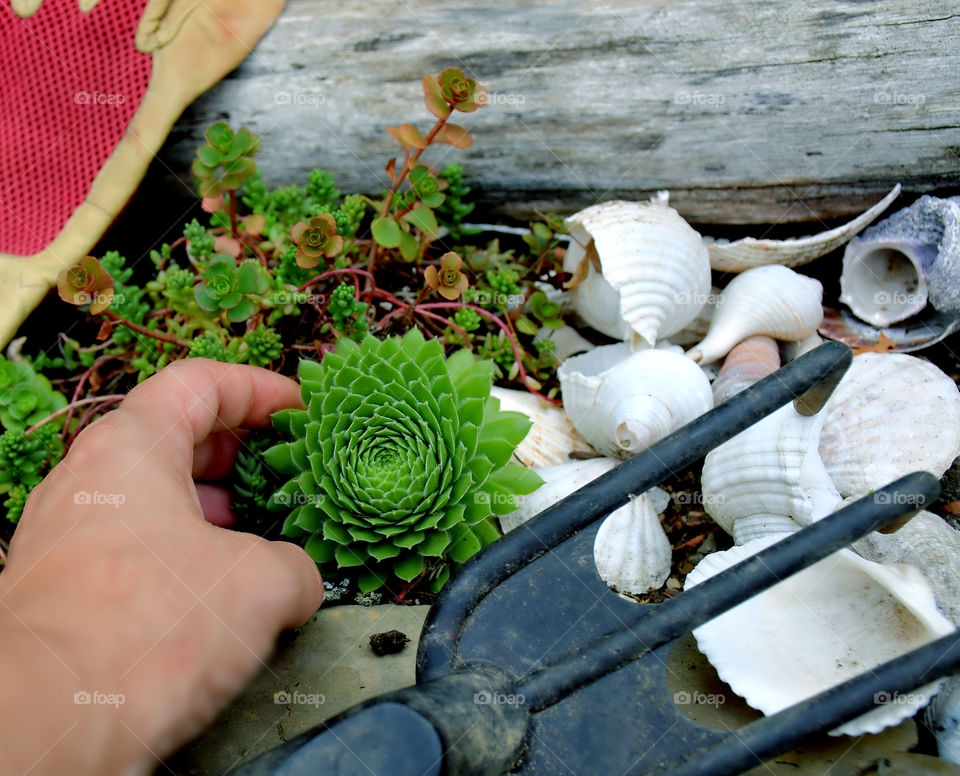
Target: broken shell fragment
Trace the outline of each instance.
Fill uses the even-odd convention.
[[[757,335],[748,338],[736,345],[727,356],[712,386],[715,407],[725,401],[776,371],[780,366],[780,356],[777,344],[772,338],[762,335]]]

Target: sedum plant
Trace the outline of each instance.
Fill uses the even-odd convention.
[[[359,344],[344,337],[322,362],[300,361],[299,373],[304,410],[282,410],[273,416],[275,427],[292,440],[274,446],[264,455],[269,467],[290,479],[272,496],[271,508],[289,511],[284,524],[284,534],[304,539],[307,552],[324,569],[357,567],[361,590],[368,593],[397,578],[409,583],[428,573],[436,590],[446,582],[452,565],[462,563],[499,536],[491,518],[515,510],[515,496],[532,492],[542,483],[534,471],[508,463],[515,447],[526,436],[530,423],[524,414],[500,411],[498,401],[490,396],[492,363],[475,361],[465,349],[446,359],[439,341],[426,339],[414,328],[403,336],[380,340],[368,336]]]
[[[223,311],[230,322],[238,322],[246,320],[259,308],[259,301],[249,296],[264,294],[268,288],[268,279],[260,272],[260,266],[256,260],[250,259],[243,262],[238,266],[231,256],[220,254],[211,259],[203,274],[203,282],[197,286],[194,292],[195,300],[201,309],[207,312],[217,314]]]

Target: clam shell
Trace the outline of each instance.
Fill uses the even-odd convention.
[[[534,471],[544,480],[543,484],[530,494],[516,497],[517,509],[508,515],[499,516],[501,528],[505,533],[512,530],[582,487],[615,467],[620,461],[610,458],[595,458],[566,462],[555,466],[533,467]]]
[[[924,195],[913,204],[867,230],[847,246],[843,261],[840,301],[848,305],[858,318],[881,328],[904,320],[921,311],[930,302],[939,312],[960,312],[960,197],[944,199]]]
[[[931,587],[939,609],[956,624],[960,626],[960,533],[938,516],[926,511],[920,511],[898,530],[891,534],[872,533],[855,543],[853,547],[860,555],[869,560],[886,564],[905,563],[914,565],[922,570]]]
[[[939,758],[960,765],[960,676],[952,676],[947,679],[942,690],[932,701],[924,714],[925,724],[933,733],[936,738]]]
[[[610,586],[622,593],[640,594],[661,587],[669,575],[671,566],[672,548],[659,520],[658,515],[646,495],[630,498],[628,503],[613,512],[605,518],[598,531],[594,546],[594,558],[599,575]]]
[[[575,309],[584,321],[599,331],[638,347],[654,346],[659,339],[680,331],[696,318],[710,291],[710,268],[707,250],[700,236],[674,210],[656,201],[648,202],[611,201],[592,206],[570,217],[567,222],[572,239],[564,259],[564,270],[583,277],[572,289]]]
[[[769,716],[953,631],[955,627],[937,610],[930,588],[919,571],[911,566],[886,566],[868,561],[849,550],[841,550],[731,609],[693,631],[699,647],[723,679],[751,705]],[[883,704],[830,732],[834,735],[874,734],[913,715],[940,687],[939,681],[913,691],[908,701]],[[778,536],[770,536],[708,556],[686,577],[686,588],[692,587],[780,540]]]
[[[565,408],[573,424],[594,448],[603,455],[627,457],[640,451],[712,408],[712,397],[709,381],[698,366],[681,354],[672,350],[652,349],[632,353],[625,343],[596,348],[585,354],[573,357],[564,362],[557,371]]]
[[[717,308],[706,337],[688,352],[688,356],[699,363],[708,364],[723,357],[739,342],[753,335],[764,335],[781,340],[793,341],[800,340],[815,332],[822,319],[822,287],[819,281],[797,273],[787,267],[772,265],[750,269],[735,277],[723,291],[717,303]]]
[[[901,187],[899,183],[883,199],[854,219],[843,225],[815,235],[781,241],[747,238],[728,243],[717,241],[708,243],[711,267],[716,270],[726,272],[741,272],[752,267],[775,264],[791,267],[803,265],[838,248],[856,235],[889,207],[899,194]]]
[[[519,463],[529,467],[551,466],[569,461],[571,454],[594,454],[593,450],[576,429],[564,410],[550,405],[529,392],[492,386],[490,395],[498,399],[502,410],[522,412],[530,418],[532,425],[524,439],[515,449],[514,456]]]
[[[852,364],[820,414],[826,415],[819,448],[826,469],[842,496],[862,496],[914,470],[927,470],[940,477],[960,453],[960,391],[951,378],[927,361],[901,353],[864,353],[854,357]]]
[[[712,387],[715,406],[723,402],[777,370],[780,366],[780,356],[777,344],[772,338],[761,335],[750,337],[734,346],[726,358]]]
[[[705,509],[724,530],[733,534],[735,521],[756,515],[789,517],[801,525],[807,525],[833,512],[841,499],[820,459],[818,445],[825,415],[802,416],[789,403],[708,453],[704,462],[701,481]]]

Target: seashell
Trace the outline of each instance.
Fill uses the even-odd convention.
[[[613,468],[620,462],[610,458],[594,458],[571,461],[552,466],[534,467],[532,468],[545,482],[530,494],[516,497],[517,508],[514,512],[499,517],[501,527],[504,532],[510,531]]]
[[[886,564],[905,563],[914,565],[922,570],[931,587],[939,610],[960,627],[960,533],[939,516],[926,511],[920,511],[896,532],[890,534],[872,533],[855,543],[853,547],[861,556],[869,560]]]
[[[712,285],[710,291],[706,298],[703,306],[695,318],[681,330],[667,337],[670,343],[680,346],[691,345],[701,340],[707,333],[715,311],[717,302],[722,292],[720,288]]]
[[[780,356],[777,344],[772,338],[760,334],[746,339],[734,346],[726,358],[712,387],[715,407],[716,406],[776,371],[780,366]]]
[[[756,266],[775,264],[791,267],[803,265],[838,248],[856,235],[888,208],[900,193],[901,186],[897,184],[883,199],[848,223],[816,235],[781,241],[747,238],[730,243],[715,241],[708,244],[711,266],[715,270],[726,272],[740,272]]]
[[[581,280],[571,283],[575,309],[586,323],[601,332],[636,347],[654,346],[657,340],[680,331],[696,318],[710,291],[709,256],[700,236],[674,210],[658,200],[649,203],[611,201],[592,206],[570,217],[567,222],[572,239],[565,256],[563,268]]]
[[[884,347],[890,352],[910,352],[930,347],[954,333],[960,326],[960,316],[949,313],[925,313],[910,319],[899,325],[884,327],[874,327],[856,318],[847,308],[835,309],[824,305],[824,319],[818,330],[827,338],[840,341],[862,351],[870,349],[880,353]]]
[[[708,364],[725,356],[736,344],[753,335],[764,335],[781,340],[794,341],[803,339],[815,332],[822,319],[822,287],[819,281],[797,273],[787,267],[772,265],[750,269],[735,277],[723,291],[717,303],[717,308],[706,337],[686,354],[699,363]]]
[[[842,496],[860,496],[919,468],[941,476],[960,453],[960,391],[951,378],[927,361],[901,353],[864,353],[854,357],[852,364],[821,412],[826,415],[819,450],[826,469]]]
[[[807,337],[801,340],[793,342],[784,342],[780,348],[782,363],[787,363],[815,349],[825,342],[818,332],[814,332]]]
[[[572,327],[568,325],[558,329],[553,329],[545,326],[540,328],[533,339],[538,340],[550,339],[555,343],[556,348],[554,352],[558,364],[575,354],[595,349],[595,345],[583,337]]]
[[[848,245],[844,255],[840,301],[848,305],[857,317],[875,326],[883,327],[906,319],[921,311],[929,302],[938,311],[960,313],[960,197],[944,199],[924,195],[913,204],[867,230]]]
[[[498,399],[502,410],[522,412],[530,418],[532,425],[524,439],[515,449],[514,456],[519,463],[529,467],[550,466],[567,462],[572,454],[595,454],[592,448],[576,429],[564,410],[550,405],[528,392],[492,386],[490,395]]]
[[[924,713],[924,722],[936,738],[939,758],[960,765],[960,675],[947,678],[943,688],[932,701]]]
[[[820,459],[818,445],[825,417],[823,412],[803,417],[789,403],[708,453],[703,464],[701,483],[705,511],[728,533],[734,533],[734,524],[741,519],[759,515],[769,520],[774,516],[791,518],[801,525],[807,525],[832,513],[841,499]]]
[[[803,527],[789,516],[757,514],[736,519],[733,524],[732,533],[735,545],[744,545],[756,539],[769,536],[776,536],[781,539],[800,530]]]
[[[866,560],[845,548],[797,573],[694,630],[698,646],[724,681],[753,707],[769,715],[811,697],[883,663],[954,631],[953,625],[937,610],[930,587],[917,569],[907,565],[887,566]],[[914,702],[885,703],[831,731],[832,736],[876,733],[913,715],[941,686],[938,680],[914,691]],[[778,536],[770,536],[705,557],[685,579],[688,589],[778,541]]]
[[[699,367],[680,353],[660,348],[633,352],[624,343],[597,348],[587,353],[567,359],[557,370],[565,408],[575,427],[597,451],[604,455],[627,457],[647,447],[712,408],[712,397],[709,381]]]
[[[669,575],[671,567],[672,547],[660,523],[657,513],[646,495],[630,498],[628,503],[608,515],[601,524],[594,542],[594,558],[598,573],[606,583],[620,593],[641,594],[662,586]]]

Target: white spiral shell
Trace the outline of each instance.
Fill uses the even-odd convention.
[[[658,201],[646,202],[609,201],[585,209],[566,220],[572,239],[564,259],[564,270],[582,278],[572,289],[575,311],[593,328],[636,347],[653,347],[658,340],[681,330],[696,318],[710,291],[709,255],[700,235],[673,210]]]
[[[640,451],[712,408],[712,396],[709,381],[698,366],[681,354],[672,350],[654,349],[633,352],[623,343],[596,348],[588,353],[569,358],[558,370],[564,406],[575,427],[598,452],[607,456],[627,457]]]

